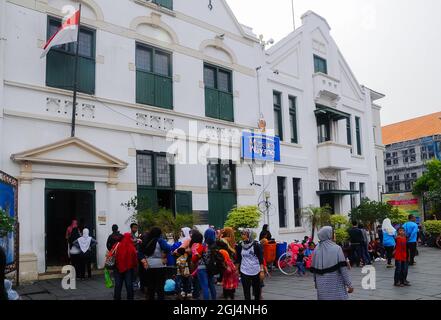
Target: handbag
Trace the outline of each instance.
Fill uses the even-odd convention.
[[[111,278],[109,270],[106,267],[104,270],[105,285],[107,289],[108,288],[109,289],[114,287],[114,284],[112,278]]]
[[[115,268],[116,262],[116,254],[119,243],[117,243],[112,250],[107,253],[105,260],[105,268],[107,269],[111,269]]]

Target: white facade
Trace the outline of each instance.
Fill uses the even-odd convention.
[[[376,150],[381,147],[379,108],[372,102],[382,96],[358,84],[329,33],[329,27],[324,19],[311,12],[306,13],[301,27],[266,52],[248,27],[240,25],[224,1],[217,1],[212,11],[200,0],[175,1],[172,11],[141,0],[110,1],[102,0],[83,0],[82,24],[95,30],[95,91],[93,95],[78,94],[76,139],[69,139],[72,104],[71,91],[46,86],[46,59],[40,59],[41,47],[46,40],[48,16],[62,17],[62,7],[67,4],[77,6],[77,1],[61,0],[0,0],[0,170],[19,178],[20,266],[23,280],[31,280],[47,270],[45,251],[46,217],[45,189],[49,180],[94,182],[98,266],[102,266],[105,252],[105,242],[113,223],[119,224],[121,231],[127,231],[128,211],[119,205],[137,194],[137,151],[166,152],[173,141],[167,141],[166,134],[172,128],[183,130],[189,140],[200,148],[208,141],[204,135],[198,136],[200,130],[207,129],[209,134],[227,133],[232,130],[255,129],[262,114],[271,130],[274,122],[273,89],[281,93],[284,140],[281,147],[281,161],[271,176],[256,176],[255,181],[263,186],[251,185],[252,175],[247,164],[236,161],[235,190],[238,205],[254,205],[262,201],[264,190],[270,193],[270,230],[278,240],[302,239],[310,228],[295,227],[294,215],[293,178],[300,178],[300,207],[319,206],[319,180],[335,180],[340,190],[349,190],[349,182],[364,183],[366,197],[378,199],[378,183],[375,158],[383,155]],[[173,88],[173,110],[136,103],[136,42],[171,52]],[[231,70],[234,113],[234,123],[205,117],[204,62]],[[314,112],[316,102],[334,108],[361,119],[361,156],[356,156],[347,145],[344,121],[337,121],[332,130],[332,141],[318,145],[317,124]],[[175,165],[174,190],[192,191],[192,211],[209,213],[206,164]],[[286,192],[287,226],[279,229],[277,176],[287,178]],[[297,97],[297,124],[299,141],[295,144],[290,142],[288,95]],[[327,60],[329,75],[314,74],[313,56],[317,53]],[[350,196],[338,196],[335,205],[336,213],[347,213],[350,209]],[[239,156],[240,146],[234,144],[229,153]],[[185,158],[189,159],[198,150],[189,148]],[[336,86],[331,90],[319,87],[328,82]],[[352,129],[353,149],[356,140],[354,123]],[[379,133],[374,142],[373,126]],[[98,221],[98,217],[106,217],[106,222]],[[175,156],[184,156],[180,150]],[[191,128],[195,121],[198,128]]]

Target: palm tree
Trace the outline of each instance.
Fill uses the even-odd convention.
[[[315,231],[317,229],[330,224],[331,208],[328,206],[323,207],[319,207],[309,206],[309,207],[303,210],[303,216],[306,221],[308,221],[311,227],[311,237],[312,241],[314,241]]]

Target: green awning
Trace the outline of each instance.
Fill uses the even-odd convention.
[[[340,196],[348,195],[359,194],[360,192],[361,191],[353,190],[325,190],[321,191],[317,191],[317,195],[342,195]]]
[[[320,105],[317,105],[317,108],[314,112],[317,118],[320,119],[326,119],[330,120],[337,121],[350,118],[350,114],[341,111],[333,108]]]

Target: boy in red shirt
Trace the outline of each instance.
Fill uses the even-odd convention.
[[[395,265],[396,269],[395,270],[394,285],[400,287],[407,286],[411,286],[407,280],[408,269],[407,252],[407,240],[404,228],[400,227],[398,230],[398,235],[396,239],[395,257]]]

